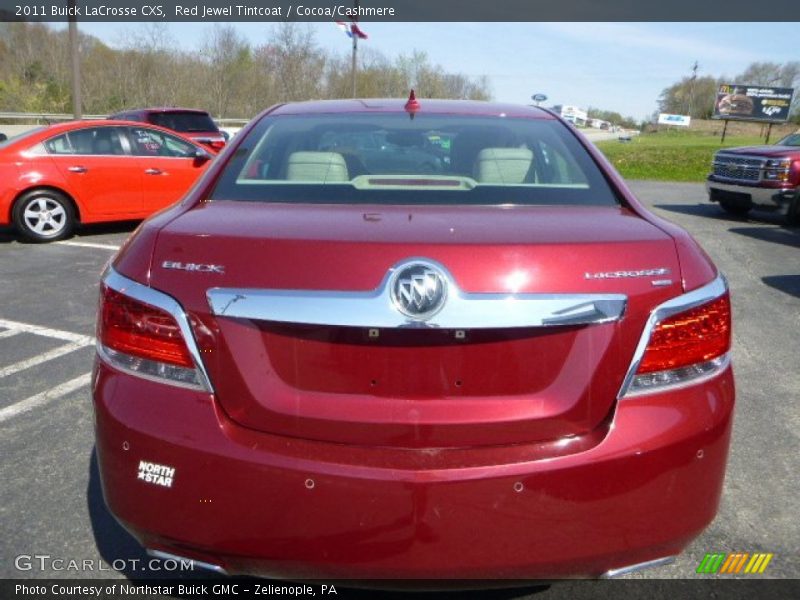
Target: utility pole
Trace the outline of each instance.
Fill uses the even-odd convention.
[[[72,79],[72,99],[74,120],[80,120],[82,117],[82,104],[81,85],[80,64],[79,45],[76,10],[76,0],[68,0],[68,6],[70,10],[68,20],[68,32],[71,61]]]
[[[697,76],[697,72],[699,68],[699,65],[697,61],[695,61],[692,67],[692,75],[690,80],[689,101],[689,107],[688,116],[693,118],[694,98],[694,93],[695,83]]]
[[[352,97],[357,98],[357,59],[358,35],[354,32],[352,32],[352,62],[351,66],[352,78]],[[355,14],[358,16],[359,0],[354,0],[354,8],[356,9]]]

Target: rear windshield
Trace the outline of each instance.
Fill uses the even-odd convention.
[[[25,139],[35,134],[44,129],[45,127],[39,126],[19,134],[13,136],[7,137],[8,138],[0,142],[0,148],[7,146],[11,144]]]
[[[378,113],[281,116],[263,119],[245,138],[227,164],[210,199],[272,202],[356,204],[548,204],[617,205],[616,197],[593,159],[564,125],[554,120],[507,118],[503,116],[417,115]]]
[[[215,132],[218,130],[216,125],[208,114],[185,112],[169,112],[167,113],[154,113],[150,115],[149,122],[159,126],[180,132]]]

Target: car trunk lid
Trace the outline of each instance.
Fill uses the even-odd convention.
[[[541,442],[584,437],[606,424],[651,307],[680,292],[680,271],[672,238],[628,209],[616,207],[443,207],[295,205],[219,201],[200,205],[172,222],[160,232],[151,271],[151,285],[176,297],[189,313],[218,402],[231,419],[247,427],[281,435],[352,444],[409,447],[453,447]],[[498,326],[484,327],[467,306],[468,320],[433,328],[410,320],[398,327],[363,319],[363,304],[348,325],[331,318],[323,302],[318,311],[300,310],[294,323],[291,309],[278,318],[211,305],[209,298],[217,293],[285,293],[386,299],[379,294],[394,266],[421,257],[442,267],[451,279],[452,294],[487,299],[574,295],[625,298],[621,318],[596,319],[597,323],[531,321],[515,328],[501,318]],[[504,304],[489,306],[496,316]],[[387,304],[384,315],[396,310]]]

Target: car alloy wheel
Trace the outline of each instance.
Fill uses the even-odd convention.
[[[69,236],[74,226],[74,217],[72,208],[68,200],[60,193],[48,190],[31,192],[20,200],[15,208],[15,223],[22,234],[34,241],[53,241]]]

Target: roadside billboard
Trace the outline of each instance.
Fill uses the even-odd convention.
[[[770,122],[775,123],[788,121],[794,88],[780,88],[750,85],[742,85],[722,84],[719,88],[712,118],[720,119]]]
[[[686,127],[690,126],[690,122],[691,120],[690,116],[673,114],[660,113],[658,117],[658,124],[671,125],[681,126]]]

